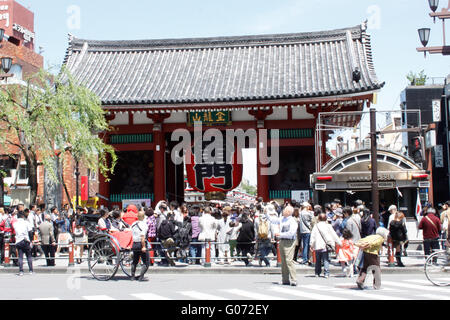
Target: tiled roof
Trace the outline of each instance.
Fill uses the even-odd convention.
[[[138,104],[161,105],[192,103],[255,101],[335,96],[356,93],[362,93],[379,89],[385,84],[378,81],[373,67],[370,40],[370,36],[366,34],[364,24],[356,27],[329,31],[288,34],[187,39],[115,41],[84,40],[71,37],[64,62],[77,80],[85,85],[100,97],[104,105]],[[354,81],[353,74],[357,68],[361,75],[359,82]]]

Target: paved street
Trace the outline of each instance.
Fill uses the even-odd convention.
[[[189,275],[149,274],[147,282],[132,282],[122,275],[116,276],[114,280],[107,282],[100,282],[85,274],[62,275],[58,274],[38,274],[30,275],[26,273],[22,278],[8,273],[0,275],[0,280],[3,289],[0,293],[0,300],[6,299],[67,300],[411,300],[450,300],[450,287],[434,287],[426,279],[424,274],[392,275],[383,275],[382,280],[382,289],[377,291],[370,288],[363,291],[356,289],[355,278],[351,279],[334,276],[328,279],[298,274],[299,287],[279,286],[280,275],[216,275],[212,274],[198,275],[193,274]],[[370,284],[369,277],[366,285]]]

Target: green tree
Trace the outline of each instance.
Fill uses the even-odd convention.
[[[428,78],[425,74],[423,69],[419,74],[417,74],[411,71],[406,77],[412,86],[418,86],[425,85]]]
[[[38,161],[43,164],[53,182],[58,180],[58,174],[54,169],[55,161],[59,161],[63,167],[65,157],[56,155],[56,150],[70,152],[81,164],[92,170],[100,170],[101,174],[107,178],[113,172],[117,157],[112,147],[104,143],[101,135],[110,129],[104,114],[99,98],[85,87],[78,84],[64,67],[57,76],[46,70],[42,70],[27,79],[28,85],[5,85],[0,88],[0,129],[4,133],[0,135],[0,143],[5,147],[17,147],[23,156],[29,169],[29,183],[31,190],[31,201],[35,203],[37,196],[38,178],[37,173]]]
[[[249,183],[248,181],[244,180],[243,179],[240,186],[243,191],[250,195],[256,196],[257,194],[257,188]]]

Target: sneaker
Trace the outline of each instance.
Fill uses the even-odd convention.
[[[20,272],[16,275],[19,276],[23,276],[25,274],[22,272]]]
[[[329,277],[329,275],[327,274],[323,276],[325,277],[324,278],[328,279]]]
[[[296,287],[297,286],[297,282],[296,281],[292,281],[291,283],[290,281],[290,286],[292,286]]]
[[[30,271],[29,274],[32,275],[35,273],[32,271]]]

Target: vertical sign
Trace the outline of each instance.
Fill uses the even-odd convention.
[[[433,100],[432,103],[433,118],[433,122],[440,122],[441,120],[441,100]]]
[[[292,200],[294,200],[299,203],[308,202],[310,199],[310,191],[308,190],[293,190],[292,193]]]
[[[86,201],[88,200],[89,190],[88,176],[81,176],[81,201]]]
[[[443,148],[443,146],[441,145],[436,145],[434,149],[435,153],[435,167],[438,168],[443,168],[444,166]]]

